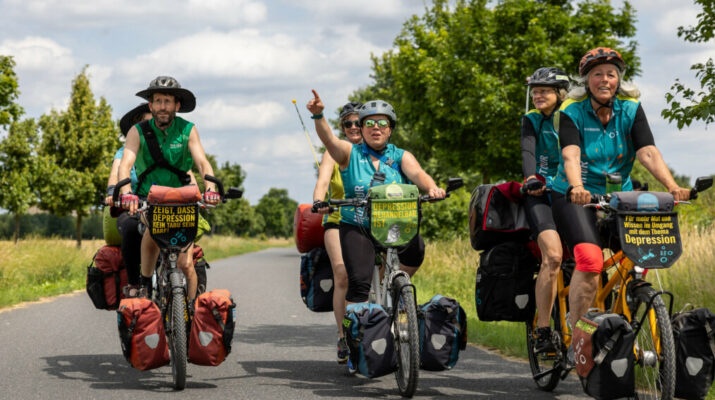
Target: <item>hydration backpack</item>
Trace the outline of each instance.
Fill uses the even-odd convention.
[[[318,247],[301,256],[300,279],[300,290],[302,300],[311,311],[319,312],[326,311],[333,311],[333,305],[332,301],[334,289],[333,272],[327,252],[324,248]]]
[[[133,367],[139,370],[147,370],[156,368],[169,364],[170,356],[161,313],[157,305],[147,298],[128,298],[122,300],[117,311],[117,318],[119,333],[123,354]]]
[[[122,295],[122,288],[128,284],[127,276],[127,272],[124,266],[120,248],[116,246],[103,246],[97,252],[93,258],[92,263],[87,267],[86,290],[96,309],[115,310],[118,308]]]
[[[388,315],[380,305],[369,303],[355,303],[347,306],[343,324],[346,341],[350,350],[350,360],[359,373],[369,378],[373,378],[383,376],[393,372],[398,368],[390,319]]]
[[[418,312],[420,343],[420,367],[425,370],[436,371],[451,369],[457,363],[460,350],[466,349],[467,337],[467,324],[465,311],[456,300],[436,294],[430,301],[418,307]]]
[[[195,301],[195,310],[191,326],[188,349],[188,359],[192,364],[215,366],[221,364],[230,352],[236,321],[236,306],[229,291],[218,289],[200,294]]]
[[[629,323],[621,315],[596,312],[587,312],[577,323],[574,329],[572,346],[574,350],[575,366],[585,392],[592,397],[602,400],[633,396],[635,392],[634,355],[634,347],[635,334]]]
[[[676,377],[675,396],[690,399],[704,399],[708,393],[715,377],[715,316],[707,307],[674,314],[672,321],[676,352]]]
[[[523,243],[513,242],[507,242],[497,245],[480,255],[480,264],[476,274],[475,300],[478,317],[482,321],[510,321],[523,322],[531,320],[534,314],[535,306],[534,284],[535,285],[534,273],[537,267],[537,262]]]

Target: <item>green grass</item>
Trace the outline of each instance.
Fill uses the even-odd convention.
[[[81,249],[76,248],[75,240],[31,238],[19,241],[16,246],[10,241],[0,241],[0,277],[0,308],[24,302],[37,300],[43,297],[53,296],[85,288],[86,269],[97,249],[104,245],[104,240],[83,240]],[[214,236],[202,239],[201,244],[209,261],[272,247],[292,246],[292,241],[285,239],[272,239],[266,240],[248,239],[225,236]]]

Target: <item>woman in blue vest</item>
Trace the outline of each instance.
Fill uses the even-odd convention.
[[[536,70],[527,81],[535,108],[522,117],[521,134],[522,165],[528,196],[525,197],[525,208],[531,231],[537,242],[542,256],[541,266],[535,285],[536,307],[538,312],[537,329],[537,341],[533,351],[539,353],[555,350],[551,340],[550,316],[557,290],[556,279],[562,260],[562,250],[561,243],[552,214],[550,198],[544,193],[545,187],[551,187],[560,159],[558,137],[553,125],[553,116],[567,95],[569,80],[567,74],[556,67],[544,67]]]
[[[607,194],[607,174],[620,174],[622,181],[621,191],[633,190],[630,175],[636,156],[645,168],[673,194],[676,200],[688,200],[690,191],[677,185],[654,142],[653,136],[639,100],[640,92],[632,83],[623,80],[626,64],[618,52],[609,48],[599,47],[587,52],[580,61],[578,86],[572,89],[556,117],[555,124],[558,132],[563,161],[559,166],[553,185],[553,215],[560,233],[571,249],[576,262],[576,267],[570,284],[569,307],[569,321],[574,327],[578,320],[588,309],[594,299],[603,262],[603,254],[599,244],[595,210],[581,207],[590,201],[591,193]],[[570,203],[565,197],[570,187]]]
[[[323,114],[324,106],[318,94],[313,90],[314,98],[309,101],[307,108],[312,113],[318,135],[330,154],[339,166],[346,198],[353,198],[366,196],[375,172],[380,171],[385,174],[385,183],[406,183],[410,181],[433,198],[444,198],[446,194],[422,168],[416,159],[410,152],[400,149],[389,143],[390,136],[396,125],[396,113],[390,104],[381,100],[368,101],[358,110],[363,144],[356,144],[338,139],[333,133]],[[375,256],[375,252],[371,238],[365,232],[369,222],[360,211],[350,207],[344,207],[341,211],[340,236],[343,258],[348,276],[348,288],[346,299],[347,304],[367,301],[371,284]],[[398,254],[403,269],[412,276],[422,263],[424,256],[424,242],[419,234]]]

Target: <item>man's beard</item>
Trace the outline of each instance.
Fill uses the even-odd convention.
[[[168,116],[165,115],[165,114],[160,117],[159,118],[158,112],[152,111],[152,115],[154,119],[156,127],[163,130],[164,129],[170,126],[174,119],[176,114],[175,112],[168,112]]]

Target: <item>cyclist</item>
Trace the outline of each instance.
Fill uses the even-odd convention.
[[[598,47],[587,52],[580,61],[578,85],[569,91],[569,98],[561,106],[555,120],[562,152],[562,160],[554,180],[552,198],[554,219],[561,235],[572,250],[576,265],[570,285],[569,300],[569,322],[573,327],[593,302],[603,262],[603,254],[599,244],[595,210],[581,207],[590,201],[591,193],[606,194],[607,174],[618,173],[622,176],[622,191],[632,190],[632,182],[629,176],[636,156],[646,169],[672,193],[676,200],[688,200],[689,191],[677,185],[654,142],[653,136],[638,98],[641,94],[635,85],[622,79],[627,65],[618,52],[607,47]],[[570,186],[570,203],[566,198],[566,193]],[[569,359],[573,358],[573,349],[569,348]]]
[[[339,167],[346,198],[362,197],[366,195],[375,172],[380,171],[386,175],[385,183],[406,183],[410,181],[434,198],[444,198],[446,194],[423,169],[412,154],[389,143],[390,137],[396,125],[396,113],[390,104],[381,100],[368,101],[358,110],[363,144],[355,144],[338,138],[332,134],[329,124],[323,117],[324,106],[317,92],[313,90],[314,98],[308,102],[307,108],[312,113],[318,135]],[[369,228],[369,222],[360,211],[350,207],[341,209],[340,240],[343,258],[348,276],[348,288],[346,296],[346,304],[368,301],[375,258],[375,251],[372,240],[367,232]],[[401,268],[412,276],[422,263],[424,258],[424,242],[419,234],[399,253]]]
[[[148,88],[137,93],[137,96],[146,99],[153,118],[148,122],[152,132],[143,132],[140,124],[133,125],[128,132],[124,153],[119,168],[119,180],[129,178],[131,169],[135,166],[138,179],[136,190],[126,185],[121,188],[121,204],[132,216],[138,208],[138,196],[146,197],[152,184],[173,187],[179,187],[190,183],[190,176],[184,171],[189,171],[195,161],[201,176],[213,175],[213,170],[205,154],[196,128],[193,123],[176,116],[177,112],[190,112],[195,108],[196,100],[192,92],[180,86],[176,79],[166,76],[160,76],[151,81]],[[143,292],[151,296],[151,279],[158,255],[159,249],[146,229],[142,238],[141,249],[135,247],[134,251],[141,253],[141,271],[140,284]],[[196,295],[197,279],[192,260],[193,245],[191,245],[178,257],[177,264],[187,278],[187,294],[191,305]],[[205,202],[216,205],[219,201],[219,195],[215,190],[214,183],[206,181],[206,189],[203,196]],[[153,158],[147,140],[153,134],[159,144],[163,160],[158,161]]]
[[[319,203],[323,202],[327,198],[339,199],[344,198],[344,190],[338,165],[328,152],[324,152],[319,169],[318,179],[313,194],[314,201],[313,210],[324,214],[323,223],[325,230],[324,237],[325,247],[331,262],[334,282],[333,303],[334,314],[338,328],[337,361],[342,364],[348,361],[349,350],[343,334],[342,325],[345,309],[345,298],[348,286],[348,281],[340,244],[339,229],[340,215],[339,211],[329,214],[329,207],[318,208]],[[339,118],[340,129],[350,143],[357,144],[362,142],[358,118],[358,109],[363,104],[358,102],[349,102],[343,106]]]
[[[538,353],[555,350],[551,340],[550,316],[556,294],[556,279],[562,260],[562,250],[561,243],[552,214],[550,198],[544,192],[546,186],[550,187],[559,163],[558,138],[553,125],[553,115],[566,98],[569,81],[567,74],[556,67],[544,67],[536,70],[527,81],[535,108],[522,117],[521,133],[522,166],[528,196],[525,197],[525,208],[530,228],[537,241],[542,257],[541,268],[538,274],[535,287],[536,307],[538,312],[537,327],[537,341],[533,350]]]

